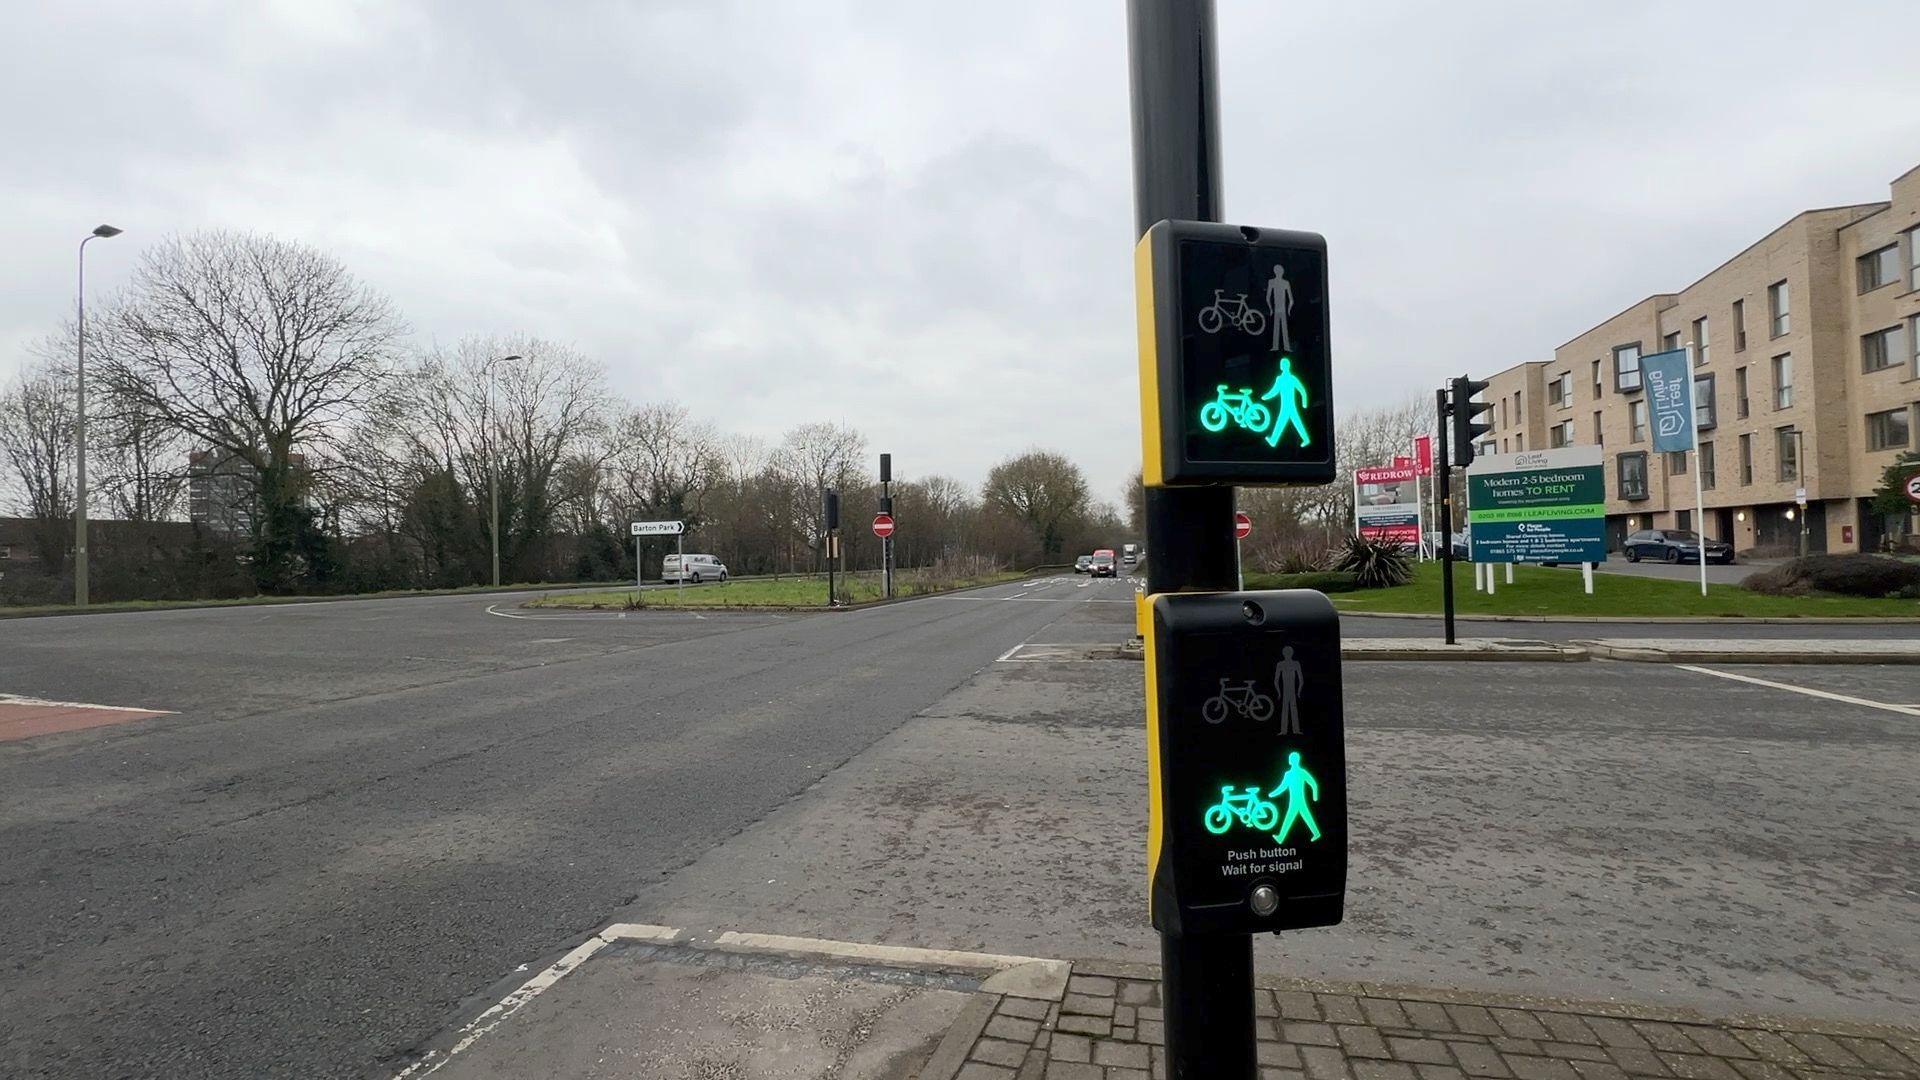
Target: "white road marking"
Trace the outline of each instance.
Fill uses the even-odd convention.
[[[530,979],[462,1028],[459,1040],[444,1054],[433,1052],[397,1074],[395,1080],[415,1075],[426,1076],[436,1071],[538,996],[609,943],[610,939],[603,934],[597,935],[572,950],[551,966]]]
[[[1681,664],[1675,666],[1684,670],[1829,700],[1912,716],[1920,717],[1920,707],[1882,702],[1764,679],[1752,676],[1717,670],[1702,666]]]
[[[77,702],[48,700],[10,694],[0,693],[0,705],[12,705],[57,708],[77,708],[95,710],[171,714],[173,710],[161,710],[149,708],[114,706]]]
[[[530,645],[555,644],[559,644],[571,641],[576,639],[569,637],[559,637],[555,638],[548,638],[530,639],[524,643]]]

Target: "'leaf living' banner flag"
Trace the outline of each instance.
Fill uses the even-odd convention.
[[[1641,376],[1648,398],[1654,451],[1663,453],[1695,450],[1693,378],[1687,350],[1681,349],[1641,357]]]

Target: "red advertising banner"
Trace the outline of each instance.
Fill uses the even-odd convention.
[[[1356,469],[1355,482],[1360,485],[1379,484],[1392,484],[1414,480],[1416,473],[1413,465],[1395,466],[1365,467]]]
[[[1433,475],[1433,458],[1432,435],[1423,435],[1416,436],[1414,444],[1417,475],[1424,477]]]

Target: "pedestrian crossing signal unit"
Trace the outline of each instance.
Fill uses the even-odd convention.
[[[1342,919],[1347,865],[1347,807],[1339,624],[1332,602],[1316,591],[1163,594],[1152,596],[1146,645],[1149,802],[1149,902],[1153,926],[1165,933],[1249,933],[1334,925]]]
[[[1148,230],[1135,249],[1143,440],[1143,478],[1146,486],[1287,486],[1331,483],[1335,475],[1325,240],[1319,234],[1191,221],[1161,221]]]
[[[1473,462],[1478,438],[1493,429],[1491,423],[1477,422],[1477,417],[1492,410],[1492,403],[1472,400],[1474,396],[1487,388],[1490,383],[1461,376],[1451,380],[1452,454],[1456,466],[1464,468]]]

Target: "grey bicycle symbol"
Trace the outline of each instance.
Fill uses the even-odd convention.
[[[1224,722],[1230,709],[1240,716],[1263,722],[1273,715],[1274,701],[1255,690],[1256,680],[1248,679],[1234,686],[1231,679],[1219,679],[1220,692],[1204,701],[1201,715],[1210,725]]]
[[[1265,315],[1256,307],[1249,304],[1246,293],[1239,293],[1232,299],[1226,298],[1225,289],[1215,289],[1213,303],[1199,311],[1198,322],[1201,331],[1209,334],[1218,333],[1226,325],[1231,325],[1253,336],[1259,336],[1265,328]]]

